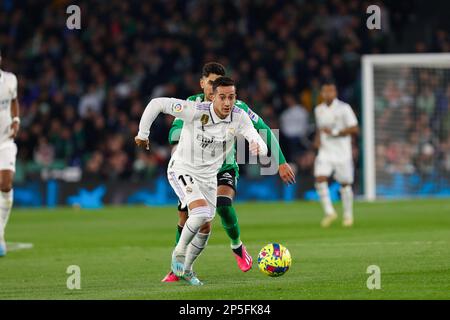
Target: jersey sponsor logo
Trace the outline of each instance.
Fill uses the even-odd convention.
[[[215,141],[214,137],[210,138],[204,136],[200,134],[197,135],[197,140],[200,141],[200,144],[203,149],[207,148],[207,147]]]
[[[182,112],[183,108],[182,104],[178,103],[177,103],[173,105],[172,108],[173,112],[180,113],[178,112]]]
[[[224,173],[222,176],[225,178],[232,178],[231,174],[229,173]]]
[[[253,122],[257,122],[259,118],[257,114],[255,114],[249,107],[248,112],[247,110],[248,115]]]

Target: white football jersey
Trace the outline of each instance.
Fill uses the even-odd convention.
[[[172,98],[155,98],[147,106],[140,121],[138,137],[143,140],[148,138],[151,125],[160,112],[172,115],[183,120],[184,124],[180,135],[180,139],[176,150],[173,154],[170,164],[178,167],[182,166],[185,171],[194,175],[206,178],[216,179],[217,174],[225,159],[225,155],[232,151],[236,136],[242,136],[249,142],[254,141],[259,144],[260,155],[267,155],[268,150],[266,145],[254,127],[247,113],[234,105],[231,113],[224,119],[219,118],[215,112],[212,102],[205,102],[189,101]]]
[[[12,73],[6,72],[0,69],[0,147],[1,147],[14,141],[10,137],[11,133],[10,129],[12,121],[11,112],[11,101],[17,98],[17,80],[16,76]]]
[[[315,116],[316,124],[318,129],[327,128],[334,130],[341,130],[358,125],[357,119],[350,105],[337,99],[335,99],[329,107],[324,102],[315,108]],[[319,159],[332,161],[335,162],[347,161],[352,158],[352,150],[351,137],[350,135],[335,137],[329,135],[322,132],[320,134],[320,146],[318,156]]]

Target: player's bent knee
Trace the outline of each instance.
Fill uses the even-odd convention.
[[[193,218],[199,219],[203,219],[202,223],[210,222],[214,217],[215,213],[209,206],[199,206],[201,207],[196,207],[190,210],[189,216]]]
[[[232,199],[228,197],[224,196],[218,196],[217,199],[217,207],[232,206]]]

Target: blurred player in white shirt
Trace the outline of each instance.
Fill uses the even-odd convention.
[[[315,117],[317,128],[315,143],[318,153],[315,161],[314,168],[315,184],[325,215],[321,223],[322,227],[327,227],[337,218],[337,214],[332,204],[329,193],[328,184],[329,177],[333,175],[336,181],[340,182],[341,188],[341,196],[343,207],[343,226],[348,227],[353,226],[353,193],[352,186],[354,178],[354,170],[352,152],[352,135],[358,134],[359,130],[357,119],[350,105],[337,99],[337,90],[335,85],[332,81],[323,83],[321,90],[321,94],[324,102],[315,108]]]
[[[20,121],[19,114],[19,105],[17,97],[17,78],[13,73],[7,72],[0,69],[0,257],[5,256],[7,250],[4,236],[6,227],[13,203],[13,178],[14,178],[17,147],[14,140],[19,130]],[[1,51],[0,53],[0,65],[1,63]]]
[[[227,77],[218,77],[213,84],[213,91],[214,97],[212,102],[201,102],[181,100],[172,98],[160,98],[152,99],[145,109],[140,122],[138,135],[134,138],[137,146],[149,148],[149,135],[151,125],[160,112],[170,114],[184,121],[178,145],[169,162],[167,172],[169,182],[181,202],[182,207],[187,206],[189,215],[181,234],[179,241],[172,254],[172,271],[192,285],[203,285],[192,270],[193,263],[206,246],[210,235],[211,223],[216,211],[217,185],[217,175],[227,155],[233,149],[236,136],[243,136],[250,144],[250,150],[253,155],[267,155],[268,150],[266,145],[254,127],[247,113],[235,106],[236,98],[236,89],[233,80]]]

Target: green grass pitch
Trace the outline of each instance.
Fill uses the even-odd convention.
[[[282,277],[272,278],[263,275],[255,265],[249,272],[243,273],[238,269],[229,246],[229,242],[217,216],[208,246],[195,264],[195,270],[206,285],[202,287],[192,287],[183,282],[175,283],[159,282],[169,270],[170,256],[174,243],[177,216],[175,208],[123,207],[110,207],[99,210],[78,210],[70,208],[47,210],[14,209],[7,230],[7,242],[14,248],[19,243],[32,243],[34,248],[10,251],[6,257],[0,259],[0,299],[267,299],[450,299],[450,200],[415,200],[406,201],[367,203],[355,202],[355,226],[350,229],[342,228],[340,219],[327,230],[319,227],[322,212],[318,203],[299,202],[291,203],[249,203],[236,205],[241,227],[241,236],[254,260],[262,246],[270,242],[279,242],[290,250],[293,262],[290,270]],[[69,290],[66,286],[68,265],[78,265],[81,270],[81,290]],[[366,285],[369,275],[366,270],[372,264],[381,268],[381,290],[369,290]]]

